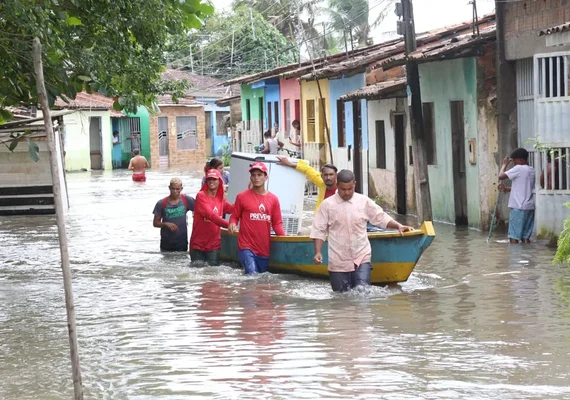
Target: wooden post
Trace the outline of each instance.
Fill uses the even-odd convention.
[[[407,60],[406,67],[407,84],[411,94],[411,107],[410,118],[412,145],[414,176],[416,191],[417,213],[420,225],[424,221],[432,221],[432,211],[428,169],[427,164],[427,156],[425,144],[425,137],[418,63],[414,60]],[[416,43],[412,1],[410,0],[402,0],[403,15],[403,19],[405,27],[405,34],[406,56],[416,50]]]
[[[40,104],[42,110],[50,158],[51,173],[53,184],[53,190],[60,247],[66,307],[67,312],[68,332],[70,344],[71,361],[74,392],[74,400],[83,400],[83,393],[79,357],[79,352],[76,331],[75,311],[72,287],[72,279],[69,259],[64,210],[63,207],[61,191],[62,183],[60,180],[59,167],[57,160],[58,156],[55,141],[55,135],[51,118],[46,92],[43,71],[40,40],[36,37],[33,41],[33,59],[37,86]]]

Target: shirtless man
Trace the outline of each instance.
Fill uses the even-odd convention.
[[[137,149],[133,150],[134,157],[130,160],[129,164],[128,169],[133,171],[132,180],[136,182],[146,182],[145,169],[150,167],[148,162],[144,156],[140,155],[140,151]]]

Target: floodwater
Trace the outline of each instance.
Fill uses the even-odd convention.
[[[134,184],[124,172],[68,174],[70,204],[68,228],[85,398],[92,399],[334,399],[570,399],[570,268],[550,264],[554,252],[543,243],[509,247],[498,233],[488,245],[485,233],[436,223],[437,236],[408,282],[389,288],[374,287],[346,294],[333,294],[327,282],[282,275],[242,276],[239,270],[228,266],[191,268],[186,254],[162,254],[158,251],[159,231],[151,226],[153,204],[168,194],[167,185],[174,173],[150,172],[147,184]],[[57,234],[53,217],[0,218],[0,400],[72,398],[71,372]],[[196,171],[182,173],[186,194],[198,191],[200,173]]]

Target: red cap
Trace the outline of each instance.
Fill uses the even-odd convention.
[[[215,169],[209,169],[206,175],[206,179],[214,178],[215,179],[222,179],[222,176],[219,170]]]
[[[259,170],[266,174],[267,174],[267,169],[266,165],[260,162],[254,162],[250,167],[249,172],[251,172],[254,170]]]

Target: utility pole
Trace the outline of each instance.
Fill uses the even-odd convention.
[[[406,74],[408,90],[411,95],[410,119],[411,129],[412,147],[417,213],[420,223],[432,220],[431,196],[430,191],[424,128],[418,62],[408,58],[406,65]],[[398,33],[404,35],[406,56],[408,56],[417,49],[412,0],[401,0],[401,3],[396,3],[396,15],[402,17],[402,21],[398,21]]]
[[[191,68],[191,72],[194,73],[193,55],[192,50],[192,45],[190,45],[190,58]]]
[[[250,13],[251,27],[252,31],[253,39],[256,40],[256,38],[254,26],[254,21],[251,7],[250,9]]]
[[[234,49],[235,31],[236,30],[232,29],[232,39],[231,52],[230,69],[233,65],[233,61]]]
[[[53,189],[58,235],[60,245],[61,265],[63,274],[65,301],[67,314],[67,324],[70,348],[74,394],[73,400],[84,400],[77,336],[75,309],[72,285],[72,275],[69,257],[65,217],[61,192],[62,188],[59,165],[57,161],[58,156],[55,133],[49,107],[44,78],[42,58],[42,48],[40,40],[37,36],[33,41],[33,55],[34,72],[40,105],[42,111],[50,158],[50,167],[53,184]]]

